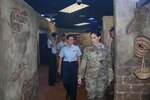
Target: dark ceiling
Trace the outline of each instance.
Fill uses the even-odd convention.
[[[113,0],[82,0],[82,3],[85,4],[89,5],[90,6],[86,8],[75,12],[70,14],[62,13],[58,11],[72,4],[76,3],[76,0],[25,0],[29,5],[33,7],[38,13],[46,15],[44,16],[47,17],[54,17],[55,19],[55,24],[58,28],[69,29],[74,29],[79,30],[84,29],[99,28],[101,26],[102,22],[101,20],[102,16],[106,16],[113,15]],[[88,22],[91,24],[89,25],[81,26],[79,27],[73,25],[79,23],[80,23],[83,22]],[[94,20],[89,20],[89,18],[94,18]]]

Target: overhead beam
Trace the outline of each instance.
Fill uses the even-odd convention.
[[[137,9],[138,8],[141,8],[145,6],[146,4],[150,3],[150,0],[139,0],[136,4]]]

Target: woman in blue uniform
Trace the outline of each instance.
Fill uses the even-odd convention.
[[[61,74],[62,74],[62,78],[64,86],[67,92],[66,97],[66,98],[70,97],[70,100],[76,100],[77,90],[77,78],[78,66],[80,66],[80,60],[81,52],[78,46],[74,45],[74,39],[73,35],[69,34],[71,35],[69,35],[66,37],[67,41],[67,45],[61,49],[60,53],[59,54],[59,60],[58,73]],[[63,67],[61,69],[61,63]]]

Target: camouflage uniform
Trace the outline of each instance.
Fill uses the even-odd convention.
[[[88,95],[88,99],[91,100],[102,100],[103,96],[108,85],[108,79],[113,80],[113,73],[111,63],[111,57],[109,51],[105,48],[103,44],[99,44],[101,45],[95,46],[93,45],[84,49],[84,54],[82,60],[80,68],[79,66],[78,74],[78,78],[82,79],[85,69],[86,65],[87,67],[85,76],[86,80],[86,88]]]

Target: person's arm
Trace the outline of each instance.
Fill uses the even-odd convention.
[[[61,74],[61,69],[62,61],[62,57],[59,57],[58,64],[58,73]]]
[[[63,47],[60,51],[58,61],[58,73],[61,74],[61,71],[62,59],[64,56]]]
[[[78,67],[79,67],[81,63],[81,57],[79,56],[77,57]]]
[[[112,68],[112,58],[110,54],[110,53],[109,51],[107,57],[107,61],[108,73],[108,80],[109,84],[110,84],[114,77],[114,74]]]
[[[52,45],[54,48],[57,44],[58,36],[56,36],[52,44]]]
[[[51,48],[52,44],[52,42],[49,38],[47,41],[47,47],[50,48]]]
[[[87,63],[87,55],[88,57],[87,53],[87,49],[85,47],[84,52],[82,59],[81,64],[78,68],[78,84],[81,85],[82,83],[81,79],[83,78],[84,73]]]
[[[60,42],[56,45],[57,53],[56,53],[58,58],[59,58],[59,53],[60,53]],[[59,59],[58,60],[59,60]]]
[[[80,67],[81,61],[81,57],[80,57],[82,54],[80,49],[77,45],[78,49],[78,52],[77,57],[78,69]]]

